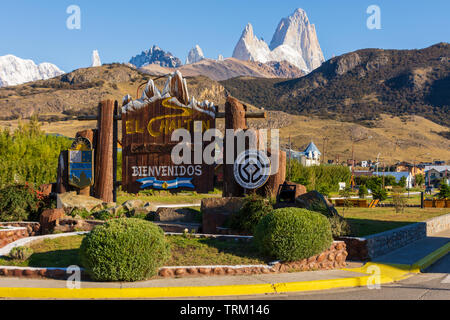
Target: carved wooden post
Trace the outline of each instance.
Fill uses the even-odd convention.
[[[95,196],[105,202],[113,202],[113,133],[114,111],[114,103],[111,99],[106,101],[102,101],[99,106],[98,117],[98,131],[97,146],[95,169]]]
[[[286,152],[278,150],[279,154],[278,165],[278,171],[273,175],[271,175],[265,185],[259,189],[258,189],[257,193],[265,197],[275,197],[277,194],[280,185],[286,181]],[[269,148],[268,153],[270,157],[271,152]]]
[[[68,183],[68,152],[69,151],[65,150],[60,153],[58,160],[57,179],[57,188],[56,192],[60,194],[63,193],[70,191],[70,187]]]
[[[235,131],[239,129],[246,130],[247,128],[247,124],[245,116],[246,111],[243,104],[236,99],[229,96],[227,99],[225,106],[225,129],[232,129]],[[225,132],[224,151],[224,156],[223,158],[224,164],[223,168],[224,172],[223,193],[223,197],[236,197],[244,195],[244,190],[235,180],[233,170],[234,164],[227,164],[227,152],[234,152],[233,159],[234,161],[237,156],[237,150],[236,143],[235,144],[234,150],[227,150],[226,144],[227,138],[227,132]]]

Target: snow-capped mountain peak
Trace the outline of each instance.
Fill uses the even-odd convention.
[[[192,64],[200,61],[204,59],[205,58],[202,50],[199,45],[197,45],[189,51],[188,56],[186,60],[186,64]]]
[[[242,60],[258,61],[263,62],[267,62],[270,54],[270,50],[268,46],[264,41],[257,38],[254,34],[252,24],[248,23],[245,28],[235,48],[233,53],[233,57]]]
[[[167,67],[174,68],[181,67],[182,63],[180,59],[174,56],[170,52],[166,52],[154,44],[153,47],[148,50],[142,52],[141,54],[134,57],[129,62],[139,68],[140,67],[151,64],[157,64],[163,67]]]
[[[316,35],[315,25],[310,24],[309,20],[305,11],[299,8],[291,15],[281,20],[274,34],[269,47],[273,50],[282,45],[287,45],[299,53],[302,57],[308,69],[311,71],[320,66],[325,60]]]
[[[254,34],[252,25],[249,23],[245,28],[234,50],[233,57],[242,60],[247,60],[263,62],[274,61],[280,62],[284,60],[294,65],[308,73],[321,65],[324,60],[323,54],[318,41],[314,25],[310,24],[309,20],[306,13],[303,9],[296,9],[292,15],[281,20],[274,34],[269,47],[263,40],[259,40]]]
[[[45,62],[37,65],[31,60],[22,59],[10,54],[0,57],[0,87],[17,85],[32,81],[49,79],[65,73],[61,70],[56,65]]]

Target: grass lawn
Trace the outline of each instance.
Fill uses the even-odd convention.
[[[423,209],[419,208],[405,208],[404,213],[396,213],[394,208],[390,207],[366,208],[349,208],[345,209],[345,215],[343,212],[343,208],[337,208],[339,213],[347,219],[353,230],[353,236],[365,236],[389,230],[407,225],[412,223],[424,221],[434,217],[450,213],[449,208],[427,208]]]
[[[193,192],[189,192],[181,193],[177,195],[171,193],[167,191],[155,191],[148,193],[142,192],[136,195],[123,192],[122,191],[118,192],[117,203],[120,204],[128,200],[133,200],[137,199],[154,204],[183,204],[185,203],[190,204],[199,203],[202,199],[222,196],[222,191],[217,189],[212,192],[207,194],[200,194]]]
[[[183,266],[206,265],[234,265],[257,264],[263,264],[268,262],[258,255],[252,243],[240,242],[231,242],[214,239],[208,239],[186,238],[182,236],[169,236],[167,238],[171,245],[172,258],[163,265],[168,266]],[[23,262],[9,259],[4,257],[0,258],[0,265],[40,267],[67,267],[71,265],[82,265],[79,259],[78,250],[84,236],[72,236],[53,239],[47,239],[38,243],[32,244],[31,247],[34,251],[33,255],[27,260]]]

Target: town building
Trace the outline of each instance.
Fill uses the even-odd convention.
[[[391,176],[395,177],[396,183],[399,183],[403,176],[404,177],[406,178],[406,188],[412,188],[413,186],[414,181],[414,177],[410,172],[406,171],[407,172],[374,172],[371,174],[378,176]]]
[[[427,186],[438,187],[443,179],[445,179],[447,184],[449,184],[450,170],[450,165],[443,165],[439,166],[435,165],[430,165],[432,166],[426,166],[424,170],[425,172],[425,183]]]
[[[290,154],[290,158],[298,160],[303,166],[307,166],[307,167],[316,165],[320,165],[320,161],[321,153],[315,144],[311,141],[308,145],[303,152],[301,152],[295,151],[291,149],[287,152],[287,156],[288,158]]]

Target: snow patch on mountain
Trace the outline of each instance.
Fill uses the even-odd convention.
[[[200,61],[204,59],[205,58],[202,50],[199,45],[197,45],[189,51],[188,56],[186,60],[186,64],[192,64]]]
[[[95,67],[97,67],[102,66],[102,65],[98,51],[99,50],[94,50],[92,54],[92,65],[90,66]]]
[[[175,68],[180,67],[182,63],[180,59],[174,56],[170,52],[166,52],[157,46],[155,45],[148,50],[142,52],[141,54],[134,57],[129,62],[139,68],[148,65],[153,64],[157,64],[163,67]]]
[[[37,65],[31,60],[22,59],[12,55],[0,56],[0,87],[5,86],[12,86],[21,84],[32,81],[45,80],[65,73],[61,70],[55,65],[47,62]]]

